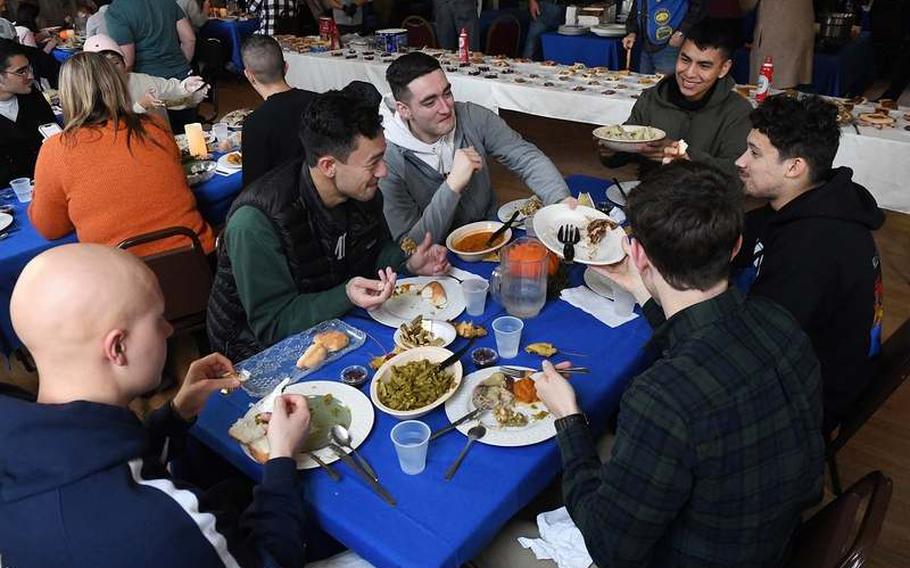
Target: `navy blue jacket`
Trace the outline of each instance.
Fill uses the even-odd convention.
[[[170,478],[165,468],[170,439],[185,435],[189,426],[168,405],[151,415],[144,425],[129,409],[82,401],[56,405],[36,404],[0,395],[0,560],[5,568],[134,568],[158,566],[173,568],[257,567],[264,566],[299,567],[304,565],[303,505],[298,488],[295,462],[289,458],[273,459],[266,464],[262,484],[255,489],[252,505],[238,518],[225,512],[202,493]]]

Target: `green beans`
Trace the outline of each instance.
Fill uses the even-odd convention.
[[[444,395],[451,387],[454,379],[453,374],[442,370],[435,364],[426,359],[422,359],[391,367],[389,379],[378,383],[377,388],[379,399],[382,403],[393,410],[406,411],[421,408],[434,402]]]

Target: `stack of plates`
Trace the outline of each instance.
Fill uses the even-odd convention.
[[[624,37],[626,34],[626,27],[622,24],[600,24],[602,25],[595,26],[591,28],[591,32],[601,37]]]
[[[583,35],[589,32],[590,28],[582,26],[562,25],[558,29],[558,33],[562,35],[568,35],[572,36]]]

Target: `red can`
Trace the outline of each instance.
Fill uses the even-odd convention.
[[[470,59],[469,46],[469,37],[466,28],[462,28],[459,37],[458,50],[460,63],[465,65],[469,64]]]
[[[337,29],[334,19],[331,17],[319,17],[319,30],[320,38],[325,41],[332,41]]]
[[[767,56],[760,69],[757,88],[755,97],[757,102],[761,102],[768,96],[773,78],[774,69],[772,57],[771,56]]]

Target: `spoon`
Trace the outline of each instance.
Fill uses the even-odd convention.
[[[445,479],[450,481],[459,468],[472,444],[477,440],[486,435],[486,428],[482,425],[478,425],[471,428],[468,432],[468,441],[458,456],[453,464],[449,467],[445,473]]]
[[[352,440],[349,432],[343,425],[337,424],[331,428],[331,436],[336,443],[344,447],[349,449],[351,454],[357,461],[368,475],[378,482],[378,477],[374,470],[366,460],[360,456],[352,446]]]

